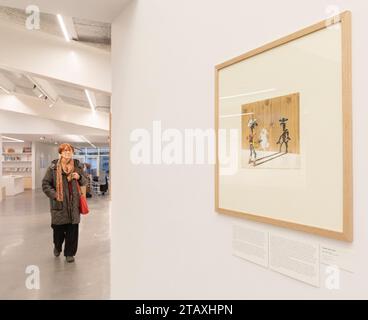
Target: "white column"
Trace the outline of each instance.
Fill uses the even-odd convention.
[[[32,142],[31,144],[32,148],[32,190],[35,190],[36,188],[36,150],[36,143]]]

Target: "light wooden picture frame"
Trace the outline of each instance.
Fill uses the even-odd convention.
[[[215,190],[215,210],[220,213],[345,241],[353,242],[353,187],[352,152],[352,95],[351,12],[346,11],[336,16],[315,24],[215,66],[215,119],[216,141]],[[236,170],[230,175],[222,153],[233,152],[229,135],[230,130],[237,132]],[[274,149],[277,136],[284,142],[301,139],[293,142],[295,153]],[[294,94],[299,100],[297,106],[290,106],[288,112],[284,105],[279,106],[279,98]],[[283,117],[283,112],[297,114],[294,121]],[[286,140],[289,123],[291,136]],[[220,134],[225,132],[227,138],[221,139]],[[273,161],[257,161],[262,157]],[[271,153],[275,152],[275,160]]]

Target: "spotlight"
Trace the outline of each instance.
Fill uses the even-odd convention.
[[[29,75],[28,78],[33,84],[33,86],[32,90],[37,97],[44,100],[45,101],[49,104],[49,107],[51,107],[57,102],[51,97],[49,97],[49,96],[43,88],[42,88],[36,83],[34,81]]]
[[[32,91],[33,89],[34,94],[39,98],[45,97],[44,96],[44,95],[42,91],[36,86],[38,85],[34,85]]]

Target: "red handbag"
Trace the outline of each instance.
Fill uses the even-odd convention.
[[[81,214],[85,215],[89,213],[89,210],[86,198],[82,193],[80,187],[79,183],[77,181],[77,186],[78,192],[80,196],[80,201],[79,208],[80,214]]]

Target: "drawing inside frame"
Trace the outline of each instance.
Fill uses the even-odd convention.
[[[242,105],[241,109],[242,119],[242,168],[276,168],[295,169],[300,168],[299,113],[299,92],[287,95],[268,99]]]

